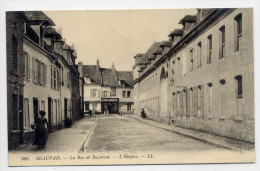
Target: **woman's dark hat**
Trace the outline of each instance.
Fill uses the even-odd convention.
[[[38,112],[41,114],[39,115],[43,115],[42,116],[46,114],[46,112],[42,110]]]

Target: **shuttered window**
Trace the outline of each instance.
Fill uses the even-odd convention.
[[[219,47],[219,59],[220,59],[224,58],[225,54],[225,26],[222,26],[219,30],[220,34],[219,38],[220,36]]]
[[[188,90],[187,93],[187,102],[186,102],[188,106],[187,109],[186,116],[189,117],[190,115],[190,90]]]
[[[208,51],[207,58],[207,62],[209,65],[212,61],[212,35],[209,35],[207,39],[208,39]]]
[[[198,52],[197,63],[197,68],[200,68],[201,66],[201,47],[202,45],[200,41],[198,44],[198,50],[197,54]]]
[[[29,99],[27,98],[24,99],[24,103],[23,106],[24,104],[23,110],[24,108],[23,115],[23,121],[24,127],[25,129],[29,129],[30,127],[30,120],[29,105]]]
[[[12,35],[12,49],[13,63],[13,69],[14,71],[18,71],[18,41],[16,36],[14,35]]]
[[[193,56],[193,49],[191,49],[190,52],[190,72],[193,71],[193,59],[194,61]]]
[[[18,96],[16,95],[12,95],[12,102],[13,116],[13,130],[18,130],[19,128],[19,122],[18,107]]]
[[[200,114],[203,119],[204,117],[204,85],[201,85],[200,90]]]
[[[235,22],[235,28],[234,26],[235,30],[235,51],[239,51],[241,48],[242,32],[242,14],[239,14],[234,18]]]

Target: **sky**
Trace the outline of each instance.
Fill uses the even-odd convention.
[[[162,10],[89,10],[67,11],[44,11],[54,22],[56,24],[55,28],[62,31],[62,36],[70,46],[74,44],[77,51],[77,58],[76,63],[82,61],[84,65],[95,65],[97,59],[99,59],[101,67],[107,68],[111,68],[113,62],[114,63],[116,70],[127,71],[131,71],[134,64],[134,56],[138,53],[142,53],[146,52],[153,42],[168,40],[168,34],[176,28],[182,28],[182,26],[177,23],[186,15],[196,14],[197,10],[195,9],[164,9]]]

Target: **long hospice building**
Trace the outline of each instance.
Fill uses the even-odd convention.
[[[156,42],[143,54],[138,53],[135,57],[135,64],[133,68],[134,82],[133,80],[134,91],[135,114],[140,115],[141,109],[144,108],[147,114],[148,118],[161,122],[186,128],[215,134],[247,141],[254,142],[254,99],[253,36],[253,9],[198,9],[196,15],[186,15],[178,22],[184,27],[181,29],[175,29],[169,34],[170,40],[168,41]]]

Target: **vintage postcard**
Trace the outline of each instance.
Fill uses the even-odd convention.
[[[111,10],[11,11],[6,11],[6,46],[8,149],[8,166],[79,165],[116,165],[149,164],[227,163],[255,163],[254,75],[253,8],[196,8],[190,9]]]

